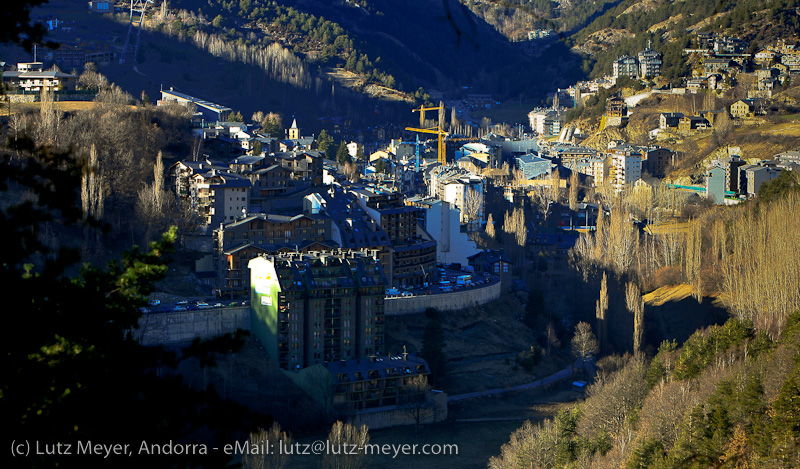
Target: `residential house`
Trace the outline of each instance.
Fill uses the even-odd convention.
[[[703,64],[705,75],[721,72],[726,73],[733,68],[737,67],[736,66],[735,62],[728,58],[723,58],[709,57],[704,59]]]
[[[245,154],[246,150],[241,147],[241,142],[237,139],[219,133],[215,136],[203,140],[201,152],[206,159],[227,161]]]
[[[795,73],[800,71],[800,49],[793,49],[784,51],[781,57],[781,64],[787,67],[789,71]]]
[[[709,123],[709,125],[713,127],[720,117],[724,115],[727,116],[727,111],[723,109],[715,109],[713,110],[705,110],[698,113],[699,116],[705,118]]]
[[[506,253],[502,250],[484,250],[468,257],[468,265],[472,266],[476,274],[488,273],[499,277],[501,281],[501,288],[503,292],[510,291],[512,284],[512,270],[513,266]]]
[[[779,53],[769,48],[764,48],[755,53],[754,57],[754,61],[763,65],[767,65],[776,60],[780,58]]]
[[[29,63],[18,63],[16,71],[8,71],[2,72],[3,78],[3,84],[13,89],[15,88],[32,93],[38,93],[42,91],[54,92],[76,90],[77,76],[72,74],[64,73],[54,66],[51,70],[44,71],[42,62],[31,62]]]
[[[686,89],[691,90],[697,90],[710,87],[709,85],[707,77],[694,77],[689,79],[688,78],[686,85]]]
[[[308,151],[298,152],[293,151],[291,152],[283,152],[275,153],[274,156],[277,164],[290,171],[293,179],[313,181],[322,177],[322,166],[323,158],[315,151],[316,155]]]
[[[191,199],[191,203],[196,204],[197,189],[194,184],[196,180],[192,177],[196,174],[206,174],[213,170],[220,172],[225,172],[230,170],[229,165],[219,162],[206,159],[203,161],[195,161],[181,160],[171,166],[167,172],[172,187],[178,197],[182,200]]]
[[[759,111],[760,100],[752,99],[741,99],[730,105],[730,113],[732,117],[736,118],[751,117],[756,115]]]
[[[675,112],[673,113],[662,113],[659,117],[659,127],[661,130],[665,130],[669,128],[677,128],[681,120],[684,116],[684,113]]]
[[[696,130],[704,130],[710,128],[710,123],[706,118],[699,116],[685,116],[679,120],[678,129],[681,132],[688,132]]]
[[[605,120],[606,126],[620,126],[627,122],[627,116],[628,110],[627,106],[622,98],[618,96],[610,97],[606,105]]]
[[[265,156],[248,155],[244,155],[235,158],[229,162],[229,166],[232,171],[240,174],[245,175],[254,171],[259,168],[265,163]]]

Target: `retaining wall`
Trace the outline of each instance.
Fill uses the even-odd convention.
[[[495,282],[484,287],[461,290],[450,293],[446,293],[408,297],[394,297],[385,299],[384,313],[388,316],[397,315],[415,314],[424,312],[428,308],[435,308],[441,311],[448,311],[461,309],[478,304],[483,304],[499,298],[501,294],[501,282],[497,279]]]
[[[414,425],[417,423],[410,412],[396,406],[393,406],[360,412],[350,417],[349,421],[357,427],[365,424],[370,429],[376,429],[406,425]],[[422,416],[420,424],[427,424],[439,422],[446,420],[448,415],[447,400],[447,394],[439,391],[433,391],[432,399],[433,405],[430,409],[422,410],[420,415]]]
[[[139,321],[139,329],[133,331],[134,337],[144,346],[165,345],[188,342],[197,337],[205,339],[233,332],[237,329],[250,330],[250,306],[232,307],[188,311],[153,313],[147,313],[142,315]]]

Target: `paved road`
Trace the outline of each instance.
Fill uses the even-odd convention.
[[[533,382],[510,387],[500,388],[449,396],[448,403],[460,400],[499,394],[515,391],[535,388],[552,383],[556,381],[570,377],[573,373],[573,368],[578,368],[583,366],[581,359],[577,359],[575,363],[551,375]]]

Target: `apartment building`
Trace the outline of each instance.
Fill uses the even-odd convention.
[[[337,251],[332,252],[286,253],[260,256],[249,261],[248,266],[251,272],[251,330],[281,369],[297,370],[326,362],[355,359],[367,359],[371,356],[384,354],[384,299],[387,282],[376,251]]]

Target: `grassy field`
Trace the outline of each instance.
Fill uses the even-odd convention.
[[[688,232],[689,224],[688,222],[682,222],[670,221],[661,223],[648,225],[646,229],[652,234],[656,235],[685,233]]]
[[[87,110],[92,108],[96,103],[89,101],[59,101],[54,103],[57,110],[64,112],[69,112]],[[37,102],[33,103],[12,103],[10,114],[13,114],[21,112],[34,111],[39,111],[41,104],[42,103]],[[8,109],[3,109],[2,115],[6,115],[9,113]]]

